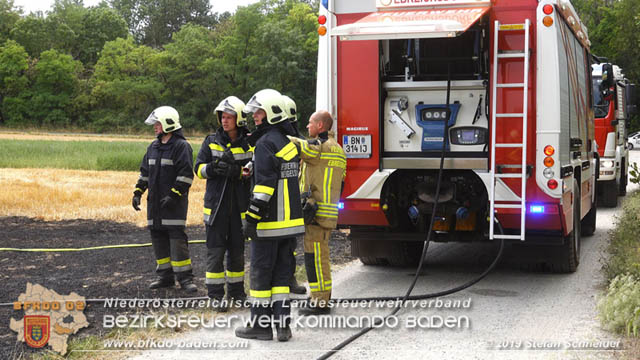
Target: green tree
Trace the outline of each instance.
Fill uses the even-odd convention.
[[[127,28],[126,23],[122,17],[114,10],[106,7],[92,7],[85,12],[82,21],[82,25],[77,43],[77,58],[86,65],[93,65],[97,60],[100,52],[103,48],[105,43],[120,38],[127,38]]]
[[[21,10],[15,7],[13,0],[0,0],[0,44],[5,42],[10,36],[10,32],[14,25],[20,18],[21,14]]]
[[[163,86],[157,74],[158,62],[158,51],[145,46],[137,46],[131,37],[124,39],[120,38],[106,43],[95,68],[90,104],[92,109],[90,117],[96,130],[114,132],[129,128],[141,127],[145,118],[159,103]]]
[[[11,38],[23,46],[31,57],[38,57],[44,51],[50,49],[57,49],[64,52],[70,52],[71,46],[75,38],[75,34],[66,24],[55,21],[53,18],[45,17],[41,14],[30,14],[29,16],[22,18],[16,22],[11,32]]]
[[[26,93],[28,89],[29,81],[26,74],[29,67],[28,59],[28,55],[24,48],[14,41],[9,40],[0,47],[0,122],[11,126],[24,125],[27,108]]]
[[[32,88],[33,94],[30,101],[29,112],[31,117],[40,124],[47,126],[64,127],[72,125],[73,109],[73,99],[77,96],[78,86],[78,75],[83,70],[80,62],[76,61],[69,55],[60,53],[56,50],[52,49],[43,52],[34,67],[33,83]]]

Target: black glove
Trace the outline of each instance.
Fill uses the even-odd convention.
[[[239,165],[226,163],[228,162],[219,161],[214,168],[214,173],[220,176],[223,176],[231,178],[240,178],[241,171],[241,167]]]
[[[255,240],[258,238],[257,235],[257,223],[252,222],[250,221],[246,221],[245,225],[243,230],[245,238],[253,240]]]
[[[316,213],[318,209],[318,206],[314,199],[308,199],[304,205],[302,211],[303,209],[303,213],[304,223],[307,225],[312,224],[314,220]]]
[[[178,195],[172,192],[168,195],[160,199],[160,207],[163,209],[169,207],[173,207],[178,201]]]
[[[136,194],[135,194],[132,199],[132,206],[136,211],[140,211],[141,210],[139,206],[140,206],[141,202],[141,196]]]
[[[220,159],[220,161],[224,162],[228,164],[233,164],[235,161],[233,154],[230,149],[227,148]]]

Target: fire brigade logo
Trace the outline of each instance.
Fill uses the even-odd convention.
[[[42,348],[48,343],[50,335],[50,317],[48,316],[24,315],[24,339],[29,346],[35,348]]]
[[[383,6],[389,6],[391,4],[392,0],[379,0],[380,4]]]

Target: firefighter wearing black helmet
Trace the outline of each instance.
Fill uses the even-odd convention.
[[[154,110],[144,122],[148,125],[153,125],[157,138],[148,148],[140,167],[140,174],[132,201],[133,208],[139,212],[142,194],[148,189],[147,204],[148,225],[156,258],[156,271],[158,278],[149,285],[151,289],[175,286],[175,278],[180,284],[182,289],[188,292],[196,292],[197,288],[193,282],[192,266],[188,248],[188,239],[185,231],[189,189],[193,180],[193,163],[192,150],[182,133],[178,112],[173,107],[163,106]]]
[[[247,141],[246,117],[243,112],[245,104],[235,96],[230,96],[220,102],[215,111],[220,126],[216,132],[206,137],[196,158],[195,170],[198,177],[207,180],[204,201],[204,219],[206,230],[207,258],[207,267],[205,279],[209,298],[219,301],[217,311],[226,311],[229,304],[237,305],[237,301],[243,301],[247,298],[244,289],[244,238],[242,232],[242,219],[248,206],[249,192],[249,181],[242,176],[242,167],[251,160],[253,153]],[[225,282],[227,286],[226,301],[222,301],[225,295]],[[223,263],[226,254],[226,271]]]
[[[250,294],[252,300],[251,315],[254,320],[269,318],[275,323],[278,341],[288,341],[291,337],[289,322],[290,309],[289,302],[289,281],[295,265],[292,255],[292,239],[304,233],[304,227],[298,182],[299,160],[297,148],[286,136],[294,134],[284,110],[284,102],[281,94],[274,90],[266,89],[258,92],[247,102],[245,112],[252,113],[257,129],[252,133],[250,141],[255,141],[253,176],[254,184],[246,217],[245,235],[251,239]],[[243,338],[269,340],[273,338],[271,323],[266,324],[257,320],[254,325],[236,329],[236,336]]]

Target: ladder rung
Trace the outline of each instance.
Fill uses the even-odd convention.
[[[511,143],[498,143],[500,144],[495,144],[495,147],[498,148],[519,148],[523,147],[523,144]]]
[[[520,204],[494,204],[494,208],[506,208],[517,209],[521,209],[522,207],[522,205]]]
[[[498,54],[498,58],[523,58],[525,57],[525,53],[523,52],[518,52],[514,53],[506,53]]]
[[[522,113],[499,113],[494,115],[498,118],[521,117],[524,117],[524,114]]]
[[[522,88],[524,87],[524,83],[503,83],[501,84],[496,84],[496,87],[501,88]]]
[[[508,174],[495,174],[496,178],[521,178],[522,176],[522,174],[520,173],[510,173]]]
[[[494,239],[521,239],[521,235],[509,235],[495,234],[494,237]]]
[[[525,30],[525,24],[501,24],[499,27],[499,31],[520,31]]]

